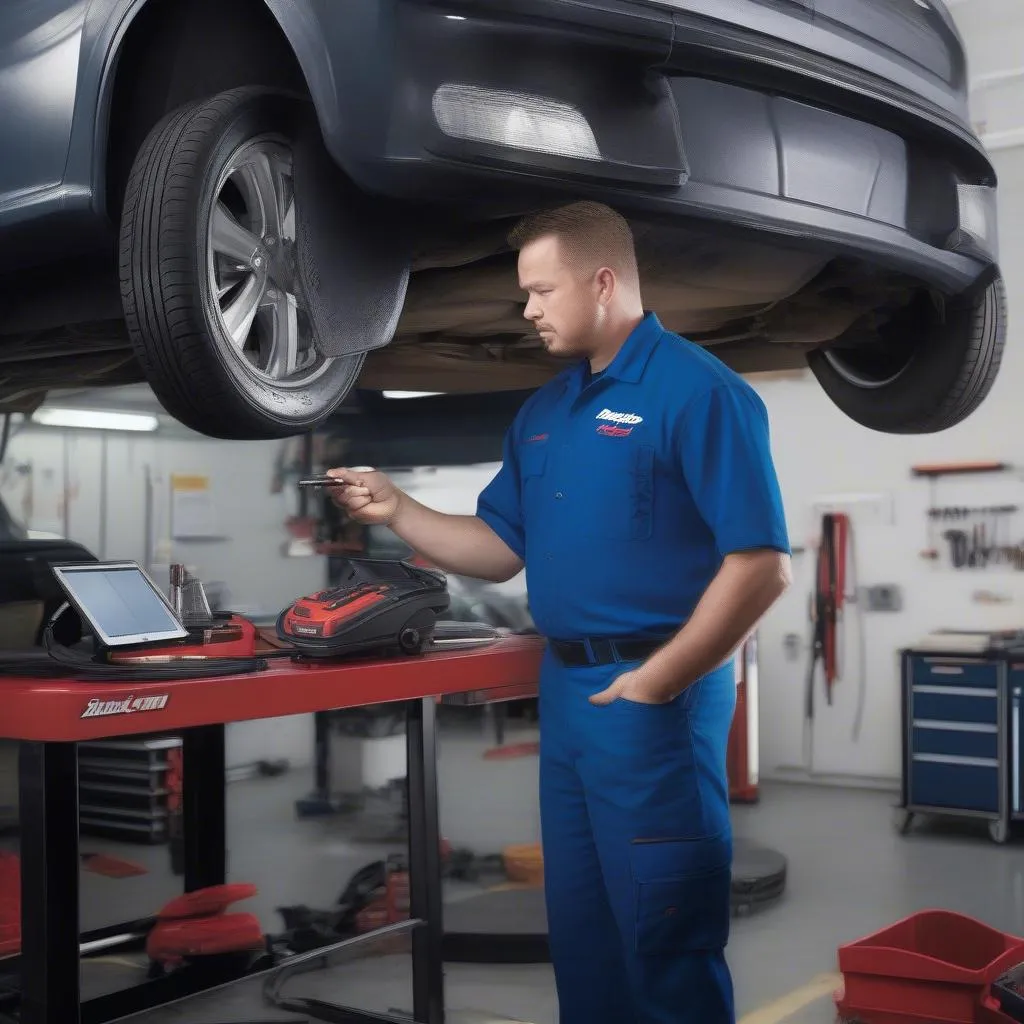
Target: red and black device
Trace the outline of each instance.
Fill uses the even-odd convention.
[[[338,657],[367,652],[383,654],[395,651],[410,655],[421,653],[432,638],[438,616],[447,611],[450,602],[445,575],[439,571],[396,560],[354,558],[345,560],[339,584],[299,600],[282,612],[277,621],[277,634],[300,654],[313,657]]]

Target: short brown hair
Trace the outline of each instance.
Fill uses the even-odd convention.
[[[513,249],[518,250],[543,237],[556,236],[573,262],[594,267],[606,265],[634,278],[638,274],[635,241],[631,228],[623,216],[604,204],[591,201],[579,201],[562,207],[529,215],[517,223],[507,238]]]

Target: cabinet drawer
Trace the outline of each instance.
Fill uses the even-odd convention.
[[[998,739],[997,726],[993,724],[958,723],[915,720],[913,724],[912,741],[912,753],[941,754],[995,760],[998,756]]]
[[[934,687],[930,685],[914,685],[912,692],[912,719],[960,723],[996,724],[998,720],[998,690],[992,689]]]
[[[939,686],[995,688],[998,682],[998,665],[992,662],[970,661],[952,658],[916,656],[911,659],[911,680],[915,686],[921,684]]]
[[[996,813],[999,808],[999,774],[995,764],[973,763],[968,759],[959,760],[941,755],[915,754],[912,761],[910,784],[910,801],[912,805]]]

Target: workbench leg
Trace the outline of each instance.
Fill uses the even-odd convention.
[[[227,876],[225,728],[222,723],[190,729],[184,732],[182,738],[182,818],[184,849],[184,890],[188,892],[225,883]]]
[[[409,703],[407,717],[407,744],[410,868],[410,915],[427,923],[412,933],[413,981],[413,1016],[417,1024],[444,1024],[444,975],[442,951],[443,933],[443,910],[438,801],[436,724],[436,703],[430,698]]]
[[[79,817],[77,745],[73,743],[21,742],[19,764],[21,899],[22,897],[21,1024],[77,1024],[80,1020],[79,906]]]

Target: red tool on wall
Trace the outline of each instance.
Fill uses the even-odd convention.
[[[840,676],[838,637],[838,624],[841,618],[845,600],[847,552],[850,532],[849,517],[843,513],[825,513],[822,518],[822,532],[818,550],[815,592],[812,599],[811,616],[813,624],[811,655],[807,679],[806,716],[809,721],[814,718],[814,689],[818,662],[823,665],[826,699],[831,706],[834,685]]]

